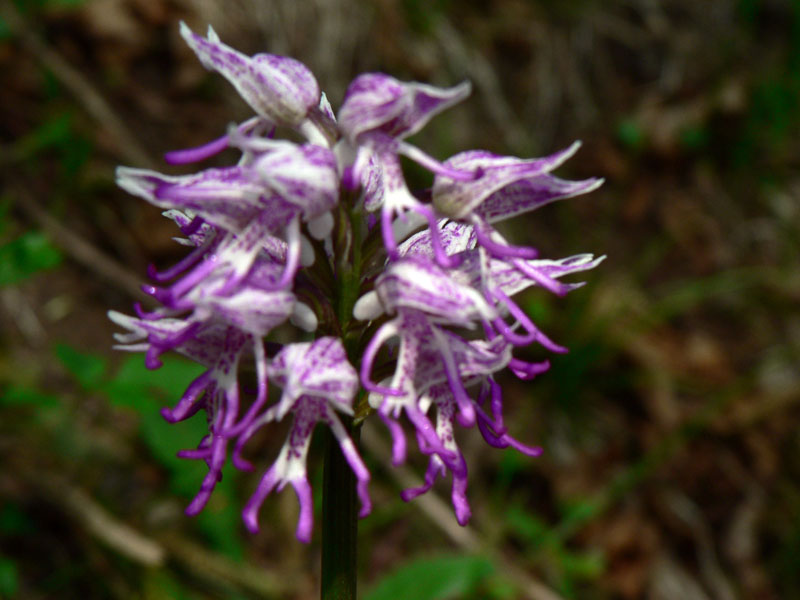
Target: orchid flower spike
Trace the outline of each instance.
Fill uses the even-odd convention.
[[[180,457],[204,461],[209,469],[185,512],[196,515],[207,504],[229,458],[242,471],[264,463],[253,438],[257,431],[270,436],[275,423],[285,421],[288,435],[241,512],[246,528],[257,533],[260,513],[269,495],[291,485],[299,501],[296,537],[306,544],[313,538],[315,505],[307,461],[315,427],[328,427],[354,477],[361,517],[371,513],[370,474],[353,433],[371,416],[389,429],[394,466],[405,462],[409,452],[408,426],[428,465],[422,485],[401,492],[408,501],[430,490],[437,478],[451,476],[451,500],[459,524],[469,521],[468,464],[456,438],[478,432],[489,446],[537,457],[543,449],[510,436],[500,382],[504,371],[528,382],[548,371],[550,360],[520,358],[519,349],[536,343],[542,353],[567,352],[534,323],[515,296],[524,290],[540,288],[560,296],[583,285],[565,278],[594,269],[604,258],[581,252],[565,258],[540,257],[536,248],[507,241],[494,225],[530,212],[552,202],[593,191],[603,180],[569,181],[552,174],[578,150],[578,143],[545,158],[518,158],[471,150],[440,161],[407,141],[435,116],[467,98],[469,82],[446,88],[401,81],[381,73],[363,73],[350,84],[337,114],[308,68],[295,59],[269,54],[246,55],[223,43],[211,27],[204,38],[181,23],[181,34],[205,67],[227,78],[255,114],[201,147],[167,153],[167,163],[186,164],[201,161],[228,148],[242,153],[236,164],[179,175],[119,166],[116,179],[121,188],[162,209],[178,230],[176,240],[188,253],[173,266],[147,271],[152,281],[142,288],[160,304],[148,312],[136,305],[136,316],[108,313],[122,331],[115,336],[118,350],[143,353],[146,367],[156,370],[170,351],[202,365],[205,369],[161,415],[176,424],[201,411],[207,418],[207,433]],[[434,174],[432,189],[411,193],[399,157],[410,159]]]

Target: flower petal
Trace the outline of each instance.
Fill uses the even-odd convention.
[[[269,190],[251,176],[248,170],[242,167],[235,167],[208,169],[192,175],[174,176],[165,175],[151,170],[118,167],[116,172],[117,184],[127,191],[161,208],[187,210],[202,217],[207,222],[228,231],[238,232],[264,207],[264,197],[269,195]]]
[[[405,83],[387,75],[379,73],[367,73],[359,76],[348,87],[338,118],[340,129],[352,140],[356,140],[363,134],[369,132],[379,132],[394,138],[402,139],[416,133],[435,115],[467,97],[471,89],[470,83],[466,82],[452,88],[441,88],[419,83]]]
[[[433,317],[438,321],[462,326],[471,327],[476,319],[482,318],[491,319],[497,316],[494,310],[486,301],[479,291],[451,276],[451,272],[440,267],[434,263],[412,257],[408,257],[389,264],[376,281],[375,289],[385,309],[390,313],[394,313],[400,308],[413,308]]]
[[[439,236],[442,246],[447,254],[451,256],[475,248],[476,240],[472,225],[466,223],[444,219],[439,219],[438,224]],[[430,229],[426,229],[411,236],[398,246],[398,256],[413,256],[434,259],[434,251],[432,243],[432,234]]]
[[[297,145],[288,142],[265,154],[254,163],[254,167],[265,184],[283,199],[301,208],[303,217],[307,221],[319,216],[334,207],[338,201],[339,187],[336,160],[332,150],[311,144]]]
[[[603,181],[595,178],[582,181],[567,181],[548,175],[574,154],[580,146],[580,142],[575,142],[570,147],[547,157],[527,160],[514,157],[500,156],[477,150],[460,153],[445,161],[445,165],[461,172],[475,171],[480,174],[476,179],[456,181],[444,175],[436,175],[432,191],[433,202],[439,213],[458,219],[463,219],[474,213],[487,222],[494,222],[510,218],[535,209],[554,200],[589,192],[599,186]]]
[[[245,101],[260,115],[278,124],[297,126],[303,121],[311,109],[317,107],[320,99],[320,90],[315,78],[305,65],[291,58],[267,54],[259,54],[249,57],[222,43],[211,27],[207,38],[194,34],[186,24],[181,22],[181,34],[206,68],[218,72],[231,82]]]
[[[311,342],[288,344],[277,354],[270,365],[269,372],[275,383],[283,388],[283,394],[278,411],[279,420],[290,409],[294,402],[302,395],[324,398],[338,410],[352,414],[352,401],[358,388],[358,374],[349,362],[340,338],[323,337]]]

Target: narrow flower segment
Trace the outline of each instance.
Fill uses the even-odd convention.
[[[458,522],[465,525],[471,513],[467,497],[468,468],[456,440],[457,427],[476,428],[489,445],[537,456],[542,450],[511,438],[504,423],[502,393],[496,377],[505,368],[524,381],[547,371],[550,362],[530,362],[514,357],[515,348],[535,343],[554,353],[567,352],[538,328],[511,297],[534,285],[561,296],[583,285],[559,281],[564,276],[594,268],[605,258],[584,254],[558,259],[540,258],[534,248],[510,244],[493,226],[556,200],[586,193],[601,185],[602,180],[567,181],[551,173],[578,150],[579,143],[543,159],[523,159],[470,150],[440,162],[404,140],[440,112],[468,96],[469,83],[446,89],[418,83],[404,83],[380,73],[362,74],[350,84],[337,118],[308,68],[293,59],[266,54],[249,57],[223,44],[211,28],[204,39],[181,23],[181,34],[205,66],[227,78],[257,115],[204,146],[167,153],[167,163],[184,164],[202,161],[230,147],[242,153],[236,166],[204,169],[189,175],[172,175],[120,166],[116,178],[121,188],[165,210],[182,235],[176,240],[190,249],[186,257],[165,271],[148,270],[154,284],[142,287],[160,306],[148,313],[137,305],[135,318],[111,311],[108,316],[126,332],[117,334],[118,349],[145,353],[147,368],[159,368],[161,354],[172,350],[206,367],[173,407],[161,412],[173,424],[205,411],[209,434],[179,457],[206,461],[209,470],[186,513],[197,514],[205,505],[221,477],[230,447],[232,464],[245,471],[254,467],[242,456],[255,432],[292,414],[287,439],[243,510],[246,528],[258,532],[260,507],[270,493],[291,484],[301,505],[296,537],[308,543],[313,533],[313,501],[306,463],[313,430],[320,423],[329,428],[354,474],[363,517],[370,512],[369,473],[348,431],[376,412],[392,437],[392,462],[399,466],[407,457],[406,427],[412,426],[419,449],[430,461],[422,485],[401,492],[406,501],[428,491],[438,477],[452,473],[452,501]],[[399,158],[402,154],[434,173],[433,187],[415,196],[406,185]],[[255,390],[242,393],[238,372],[255,372]],[[292,129],[305,143],[273,138],[277,128]],[[280,391],[277,401],[268,402],[269,385]]]

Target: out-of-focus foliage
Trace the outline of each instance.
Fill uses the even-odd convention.
[[[203,464],[180,459],[175,455],[180,450],[195,447],[208,431],[200,416],[190,420],[182,427],[173,427],[162,418],[159,411],[160,406],[171,402],[182,395],[186,383],[198,376],[203,370],[198,364],[168,358],[157,372],[146,369],[139,356],[130,356],[122,363],[114,376],[110,378],[107,372],[107,360],[99,356],[81,353],[66,345],[60,345],[55,349],[58,358],[86,393],[103,393],[112,405],[133,412],[139,420],[141,438],[152,457],[169,471],[171,490],[187,503],[196,494],[205,471]],[[219,492],[207,515],[203,512],[197,519],[199,528],[207,535],[217,549],[235,558],[242,557],[241,539],[238,533],[239,509],[240,503],[233,486],[233,472],[229,467],[219,487]]]
[[[400,567],[386,576],[382,581],[365,595],[365,600],[389,600],[399,598],[414,598],[420,600],[440,600],[472,598],[494,598],[494,595],[487,596],[485,591],[479,592],[480,586],[493,571],[493,565],[485,558],[470,556],[438,556],[419,558]]]

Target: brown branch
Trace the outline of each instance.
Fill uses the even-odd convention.
[[[103,507],[87,493],[59,475],[39,471],[34,475],[23,468],[17,473],[46,500],[74,519],[101,543],[129,559],[146,567],[163,567],[172,560],[188,571],[191,575],[214,585],[233,585],[263,598],[274,598],[283,597],[297,589],[298,577],[270,571],[248,564],[238,564],[223,556],[204,548],[190,540],[175,534],[167,534],[155,537],[149,537],[123,522]]]

